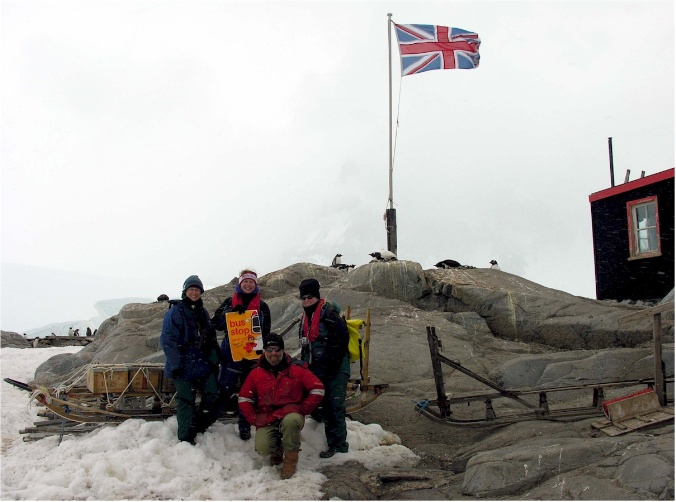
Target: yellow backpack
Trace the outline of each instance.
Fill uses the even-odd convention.
[[[355,319],[348,319],[346,320],[349,336],[348,350],[350,362],[361,361],[362,359],[362,336],[360,330],[365,324],[365,320]]]

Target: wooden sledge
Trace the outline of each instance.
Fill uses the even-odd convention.
[[[141,418],[147,420],[159,420],[168,418],[176,413],[175,390],[173,380],[164,376],[164,364],[158,363],[108,364],[87,364],[57,385],[49,389],[43,386],[35,387],[5,377],[5,381],[31,393],[31,400],[35,399],[58,417],[78,423],[119,423],[130,418]],[[346,413],[354,413],[373,403],[389,385],[385,384],[371,384],[369,374],[370,310],[366,310],[365,333],[362,339],[362,354],[359,378],[349,379],[346,401]],[[235,409],[229,409],[221,414],[220,421],[235,420],[237,414]],[[299,321],[295,320],[284,333]],[[349,306],[346,312],[349,318]]]
[[[653,378],[619,381],[609,381],[568,386],[508,389],[502,387],[484,377],[473,372],[459,363],[440,354],[441,343],[433,326],[427,326],[427,334],[437,395],[433,398],[416,401],[416,411],[427,417],[440,423],[459,426],[486,426],[505,425],[521,421],[535,420],[567,421],[593,417],[604,414],[603,408],[605,392],[612,388],[633,387],[642,386],[651,388],[656,385]],[[453,395],[446,393],[441,364],[447,365],[492,389],[467,395]],[[587,405],[572,407],[551,405],[551,397],[563,392],[577,391],[586,392],[592,390],[592,395]],[[496,399],[503,399],[522,409],[517,411],[497,412],[493,405]],[[674,379],[672,374],[665,382],[673,383]],[[472,404],[482,402],[479,406],[471,407]]]

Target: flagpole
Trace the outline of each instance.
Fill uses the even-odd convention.
[[[387,250],[397,255],[397,249],[396,211],[393,205],[393,161],[392,128],[392,50],[391,33],[392,19],[391,21],[392,14],[388,12],[388,47],[389,69],[389,186],[388,207],[386,211]]]

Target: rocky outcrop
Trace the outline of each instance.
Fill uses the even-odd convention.
[[[322,284],[322,295],[340,304],[354,318],[364,318],[368,309],[371,315],[370,374],[372,383],[389,383],[389,391],[352,418],[366,423],[375,422],[397,434],[420,458],[418,465],[397,471],[358,468],[350,463],[327,471],[326,496],[347,499],[460,499],[479,498],[602,499],[673,498],[673,425],[666,425],[612,439],[590,428],[590,421],[566,422],[529,421],[496,429],[448,427],[428,420],[415,411],[415,403],[436,395],[425,326],[435,326],[445,356],[506,388],[557,387],[596,382],[648,378],[652,376],[652,325],[649,319],[620,325],[617,319],[642,309],[636,306],[586,299],[553,290],[508,273],[489,269],[423,270],[418,263],[403,261],[369,263],[348,272],[303,262],[261,277],[258,285],[272,312],[273,330],[281,332],[296,320],[301,312],[297,286],[303,278],[314,277]],[[159,340],[166,302],[127,305],[100,326],[95,340],[76,354],[53,357],[37,369],[35,383],[53,383],[87,363],[164,362]],[[444,369],[446,390],[454,394],[487,389],[484,385],[459,372]],[[664,315],[663,325],[664,357],[667,374],[674,375],[673,315]],[[204,292],[204,304],[211,313],[234,290],[235,281]],[[291,351],[298,345],[296,328],[285,334],[287,349]],[[564,395],[572,402],[580,397]]]
[[[16,332],[0,331],[0,347],[15,348],[28,348],[32,346],[29,341],[25,339],[25,337]]]
[[[639,309],[628,305],[582,298],[542,286],[512,274],[490,269],[471,269],[465,270],[445,269],[425,271],[425,275],[431,292],[415,302],[421,308],[454,312],[474,312],[484,319],[489,329],[496,337],[546,345],[561,349],[594,349],[614,347],[632,347],[652,339],[652,332],[650,324],[639,322],[620,325],[618,319]],[[673,322],[664,325],[664,334],[673,337]]]

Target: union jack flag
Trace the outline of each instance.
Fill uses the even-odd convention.
[[[478,34],[461,29],[441,26],[414,24],[401,25],[394,23],[400,50],[402,76],[410,75],[436,69],[472,69],[478,67],[480,58],[479,53],[480,40]]]

